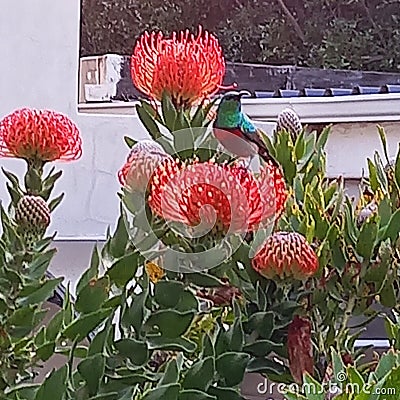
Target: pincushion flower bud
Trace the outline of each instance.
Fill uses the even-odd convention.
[[[76,125],[65,115],[49,110],[39,110],[27,108],[23,108],[15,111],[3,118],[0,122],[0,156],[21,158],[26,160],[35,164],[42,164],[46,162],[58,160],[68,161],[77,160],[82,155],[81,140],[80,133]]]
[[[252,267],[259,273],[268,279],[281,278],[291,278],[299,280],[305,279],[313,275],[317,272],[319,265],[317,256],[312,248],[303,236],[295,232],[277,232],[268,237],[258,250],[252,261]]]
[[[295,140],[302,130],[302,125],[298,116],[292,109],[288,108],[282,110],[278,116],[276,130],[278,132],[284,130],[290,133],[293,140]]]
[[[127,160],[118,173],[118,177],[121,184],[131,191],[145,192],[149,181],[154,171],[160,164],[162,162],[166,160],[172,160],[172,157],[167,154],[162,147],[162,146],[155,142],[150,140],[145,140],[137,143],[133,146]]]
[[[21,198],[18,202],[16,208],[15,219],[19,226],[29,229],[33,228],[37,228],[41,230],[45,230],[49,226],[50,222],[50,210],[47,204],[43,198],[39,196],[34,196],[26,195]]]
[[[311,337],[311,322],[306,318],[298,316],[295,316],[293,320],[289,326],[287,343],[289,364],[289,368],[296,383],[301,384],[303,383],[303,376],[307,371],[312,377],[314,370],[313,347]]]
[[[15,212],[15,220],[24,239],[27,246],[29,246],[42,237],[50,223],[50,209],[45,201],[42,197],[38,196],[25,195],[18,201]]]

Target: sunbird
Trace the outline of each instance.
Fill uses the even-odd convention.
[[[227,93],[221,98],[217,111],[215,120],[213,124],[213,132],[218,141],[222,144],[225,149],[234,154],[240,157],[252,157],[258,153],[265,162],[271,162],[276,166],[278,166],[277,162],[272,158],[261,136],[262,131],[256,127],[247,115],[242,111],[241,98],[251,94],[247,91],[243,90],[241,91],[231,91]]]

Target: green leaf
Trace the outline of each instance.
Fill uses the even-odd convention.
[[[392,282],[388,281],[387,281],[382,289],[380,293],[380,296],[381,304],[386,307],[391,308],[395,307],[397,303],[395,290]]]
[[[358,254],[364,258],[364,260],[369,261],[375,247],[375,243],[377,236],[378,231],[378,227],[375,221],[370,220],[362,226],[360,234],[358,238],[357,245],[356,249]]]
[[[331,128],[332,127],[328,126],[324,128],[318,138],[316,144],[316,148],[319,150],[323,150],[325,147],[330,134]]]
[[[172,132],[175,131],[175,122],[177,118],[177,111],[174,106],[169,95],[165,90],[162,95],[161,103],[162,113],[163,118],[165,126]]]
[[[57,278],[55,279],[49,280],[40,285],[35,291],[26,296],[21,293],[21,297],[17,299],[17,304],[22,307],[34,304],[38,304],[48,299],[53,293],[55,289],[63,280],[63,278]]]
[[[32,331],[34,327],[33,324],[36,308],[34,305],[28,305],[27,307],[21,308],[17,310],[13,313],[8,321],[8,325],[10,326],[9,330],[9,334],[18,338],[24,337]]]
[[[212,382],[214,377],[215,370],[213,357],[207,357],[206,359],[200,360],[193,364],[186,374],[183,381],[182,386],[185,389],[194,389],[206,391]]]
[[[161,379],[158,386],[161,386],[171,384],[178,383],[179,379],[179,370],[178,366],[177,361],[176,359],[171,359],[168,363],[164,372],[164,374]]]
[[[196,344],[184,338],[170,338],[162,336],[154,336],[148,335],[147,340],[150,349],[158,349],[174,351],[184,351],[189,353],[193,353],[197,348]]]
[[[109,339],[109,338],[112,334],[112,329],[111,318],[109,318],[105,325],[105,326],[101,331],[97,332],[95,336],[92,340],[89,347],[88,354],[89,356],[94,355],[98,353],[103,353],[105,347]]]
[[[121,209],[121,214],[118,220],[116,228],[112,238],[110,240],[110,245],[109,247],[110,253],[113,257],[118,258],[123,257],[125,253],[128,242],[128,233],[126,228],[124,219],[122,213]],[[122,208],[122,203],[120,207]]]
[[[60,334],[61,330],[64,320],[64,310],[59,310],[53,317],[50,321],[47,326],[46,333],[46,339],[51,341],[55,341],[58,335]]]
[[[159,332],[164,336],[170,338],[176,338],[182,335],[187,331],[191,324],[193,320],[194,316],[194,312],[191,311],[182,313],[172,309],[170,310],[161,310],[157,312],[151,314],[145,325],[147,327],[150,329],[154,329],[156,327]]]
[[[65,193],[61,193],[61,194],[52,200],[50,201],[49,205],[48,205],[51,212],[53,212],[61,202],[63,199],[65,195]]]
[[[171,384],[169,385],[161,386],[155,389],[153,389],[145,395],[142,399],[143,400],[178,400],[178,397],[180,389],[180,385],[178,384]]]
[[[46,379],[39,389],[35,397],[35,400],[64,400],[67,388],[67,380],[68,368],[66,364],[59,369],[52,372]]]
[[[99,279],[94,279],[81,290],[78,295],[75,306],[76,310],[81,313],[85,314],[93,312],[99,309],[103,304],[109,297],[110,285],[109,276],[104,277]]]
[[[390,219],[389,223],[382,238],[380,239],[383,241],[388,238],[390,238],[392,244],[393,243],[397,240],[400,230],[400,209],[398,209],[392,216]]]
[[[256,331],[262,339],[270,339],[273,333],[275,325],[274,322],[274,313],[269,311],[270,312],[258,312],[251,315],[246,325],[246,331]]]
[[[202,287],[208,288],[211,287],[220,287],[224,285],[224,284],[221,280],[216,277],[206,273],[191,273],[186,275],[187,280],[197,286]]]
[[[208,393],[209,394],[216,397],[219,400],[244,400],[244,398],[239,394],[237,390],[226,388],[212,386],[212,387],[209,388]]]
[[[157,303],[164,308],[175,308],[180,300],[184,292],[184,287],[182,283],[177,281],[160,281],[155,285],[154,298]]]
[[[25,186],[27,191],[35,193],[40,193],[42,189],[42,181],[40,176],[36,169],[32,168],[29,168],[25,176]]]
[[[78,295],[93,279],[97,278],[99,271],[100,258],[99,253],[97,246],[94,246],[92,253],[90,264],[90,267],[83,273],[78,282],[77,285],[76,291]]]
[[[346,368],[343,362],[342,358],[334,348],[332,346],[331,350],[331,354],[333,369],[333,379],[335,383],[339,385],[343,383],[343,380],[339,379],[346,373]]]
[[[136,251],[125,255],[114,262],[108,270],[107,274],[110,278],[111,282],[116,284],[118,287],[122,288],[132,279],[136,272],[139,265],[139,260],[141,257],[139,253]]]
[[[295,155],[297,160],[299,160],[303,157],[305,150],[304,132],[301,132],[296,139],[295,145],[294,152]]]
[[[195,390],[185,390],[180,392],[178,400],[218,400],[217,397],[209,395],[206,393],[201,391]]]
[[[152,138],[155,140],[159,139],[162,135],[158,126],[151,115],[149,113],[144,106],[145,102],[141,102],[143,103],[140,105],[136,105],[136,108],[137,114],[140,120]]]
[[[130,149],[137,143],[137,141],[128,136],[124,136],[124,140],[127,145]]]
[[[138,295],[134,297],[132,303],[125,311],[122,317],[122,324],[128,327],[131,326],[135,329],[136,335],[138,337],[143,327],[143,323],[145,312],[145,304],[148,296],[147,289]]]
[[[381,356],[379,363],[374,373],[375,376],[378,381],[388,374],[389,371],[395,367],[396,367],[397,361],[397,354],[392,350],[388,351],[388,352]]]
[[[245,352],[257,357],[262,357],[274,352],[279,355],[284,355],[284,351],[285,347],[282,343],[276,343],[270,340],[258,340],[253,343],[246,344],[243,349]]]
[[[400,187],[400,143],[399,146],[396,158],[395,167],[395,179],[398,186]]]
[[[307,373],[304,376],[304,383],[306,394],[308,400],[325,400],[325,392],[323,386],[313,378]]]
[[[94,355],[89,357],[88,357],[80,362],[77,367],[80,374],[84,379],[86,381],[90,397],[91,396],[96,395],[99,390],[100,385],[103,378],[105,367],[105,358],[102,354],[98,353]]]
[[[54,249],[51,249],[47,251],[42,253],[41,253],[34,257],[34,259],[30,262],[27,270],[27,274],[30,279],[35,280],[41,279],[44,275],[47,270],[52,259],[58,250]]]
[[[115,347],[120,355],[125,358],[129,358],[132,363],[137,366],[143,365],[147,363],[149,358],[149,353],[147,343],[143,342],[132,339],[122,339],[115,342]]]
[[[250,359],[250,355],[243,353],[235,353],[229,352],[223,354],[217,358],[216,363],[216,368],[219,375],[223,378],[226,383],[227,387],[239,385],[242,381],[247,366]]]
[[[378,180],[377,171],[376,167],[370,159],[367,159],[369,172],[369,182],[372,190],[375,191],[380,187]]]
[[[387,144],[386,135],[385,131],[383,127],[378,125],[378,131],[382,145],[386,161],[388,164],[390,161],[388,155],[388,151]]]
[[[55,347],[55,342],[46,342],[46,343],[40,346],[36,349],[36,353],[38,358],[43,361],[47,361],[50,357],[54,355]]]
[[[108,317],[111,315],[112,310],[108,309],[102,309],[95,312],[81,316],[76,320],[66,327],[63,333],[69,339],[73,340],[77,339],[79,341],[85,338]]]

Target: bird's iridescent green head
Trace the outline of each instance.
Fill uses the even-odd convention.
[[[233,128],[239,125],[241,121],[241,98],[244,96],[248,96],[251,94],[247,91],[243,90],[239,92],[237,91],[233,91],[226,93],[221,99],[217,111],[215,125],[219,127]]]

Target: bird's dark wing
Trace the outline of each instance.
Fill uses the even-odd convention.
[[[262,134],[265,134],[259,129],[257,129],[255,133],[242,132],[243,136],[245,136],[247,140],[257,145],[258,149],[258,153],[263,160],[267,162],[269,161],[279,169],[279,165],[276,161],[270,154],[262,138]]]

